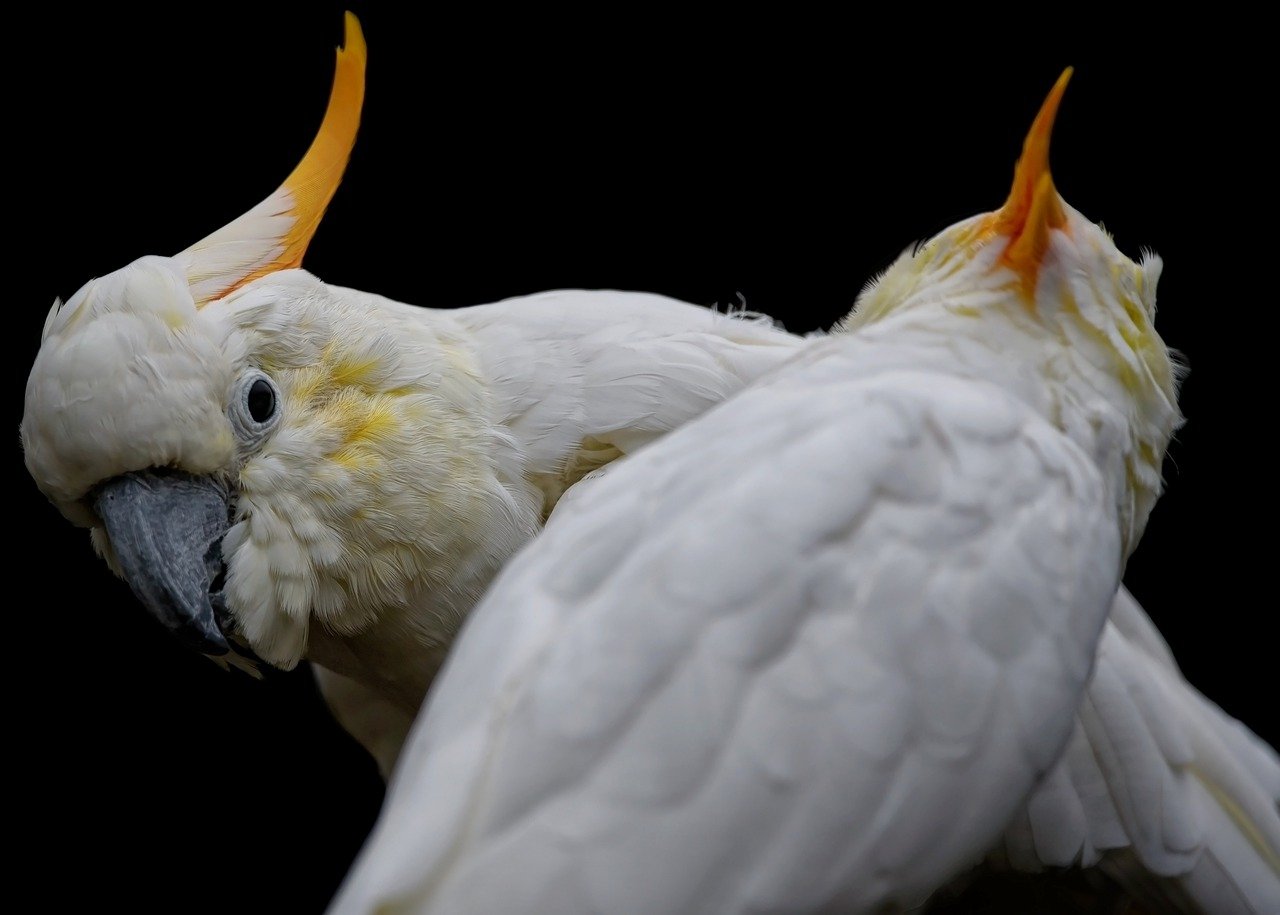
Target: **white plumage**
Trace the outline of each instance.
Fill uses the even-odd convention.
[[[1081,451],[1005,391],[979,381],[912,369],[859,371],[870,345],[851,337],[822,344],[786,372],[661,440],[612,473],[504,571],[451,656],[396,779],[380,826],[335,911],[371,911],[384,903],[425,911],[633,912],[810,910],[916,902],[996,840],[1035,778],[1060,752],[1092,654],[1093,640],[1117,583],[1120,548],[1098,471]],[[1009,574],[1033,563],[1038,575]]]
[[[248,653],[286,670],[307,659],[320,666],[319,683],[337,714],[390,771],[402,737],[458,627],[503,563],[537,533],[563,491],[583,476],[705,411],[805,344],[763,318],[724,314],[645,292],[562,290],[456,310],[426,309],[324,282],[297,266],[347,163],[363,100],[365,49],[358,23],[350,15],[325,119],[310,150],[279,190],[249,212],[173,257],[147,256],[89,283],[50,311],[27,385],[22,434],[26,466],[41,489],[68,519],[89,530],[96,549],[168,627],[223,662],[243,666]]]
[[[1033,872],[1051,868],[1099,866],[1138,897],[1177,911],[1219,913],[1266,913],[1280,911],[1280,760],[1275,751],[1193,689],[1179,672],[1168,649],[1141,608],[1122,589],[1100,640],[1095,665],[1071,738],[1059,762],[1037,788],[1022,814],[1016,817],[995,857],[1000,865]]]
[[[1042,160],[1059,85],[1029,138],[1010,199],[999,213],[962,223],[903,259],[861,298],[848,335],[819,342],[743,393],[586,482],[562,502],[544,534],[506,567],[467,625],[416,727],[380,822],[333,911],[493,912],[873,911],[916,907],[979,861],[1029,870],[1100,864],[1137,896],[1193,910],[1269,912],[1277,895],[1276,756],[1187,687],[1139,607],[1115,586],[1159,489],[1159,459],[1177,421],[1171,362],[1150,325],[1159,263],[1129,264],[1102,234],[1059,201]]]
[[[363,93],[363,42],[354,50],[343,56],[320,148],[263,204],[173,259],[148,258],[89,285],[48,316],[23,428],[28,464],[44,491],[114,559],[90,504],[94,489],[113,476],[164,464],[233,481],[242,498],[228,539],[232,622],[255,650],[284,667],[311,657],[330,706],[390,772],[436,664],[495,571],[555,513],[550,529],[503,577],[451,661],[376,835],[337,907],[347,912],[390,903],[443,911],[813,910],[829,905],[911,904],[974,862],[1025,870],[1099,866],[1146,900],[1198,912],[1280,912],[1280,765],[1274,752],[1187,685],[1143,611],[1121,590],[1105,625],[1106,601],[1159,489],[1159,457],[1175,414],[1149,319],[1158,265],[1086,258],[1074,279],[1053,265],[1068,252],[1049,211],[1043,239],[1020,224],[965,240],[985,269],[935,269],[936,241],[865,294],[853,336],[805,342],[769,325],[639,293],[563,291],[438,313],[324,283],[294,267],[344,167]],[[270,367],[292,412],[266,439],[237,443],[226,436],[227,391],[246,368]],[[1050,289],[1053,307],[1080,312],[1054,329],[1068,346],[1029,358],[1038,314],[1010,309],[975,333],[974,310]],[[430,407],[411,448],[378,432],[379,412],[348,407],[416,385]],[[436,562],[401,566],[395,537],[431,542]],[[684,430],[680,428],[786,360],[792,366]],[[411,487],[368,488],[381,471]],[[1031,210],[1049,198],[1018,185]],[[366,459],[370,474],[331,476]],[[409,489],[426,502],[381,502]],[[1030,242],[997,250],[1003,232]]]

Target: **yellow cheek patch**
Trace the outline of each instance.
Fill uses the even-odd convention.
[[[332,387],[330,375],[324,364],[297,370],[290,382],[288,389],[290,398],[296,402],[303,405],[315,402]],[[270,369],[263,369],[270,373]]]
[[[318,413],[318,418],[324,427],[329,430],[345,445],[359,440],[383,435],[393,427],[393,411],[383,395],[369,395],[353,388],[346,388],[339,391]]]
[[[372,392],[379,378],[382,364],[377,358],[365,358],[339,357],[332,366],[331,379],[334,387],[358,387]]]
[[[385,363],[376,357],[356,355],[340,351],[338,342],[326,344],[316,363],[294,370],[288,384],[288,394],[296,403],[319,405],[348,389],[357,389],[368,395],[388,394],[393,395],[406,392],[407,387],[384,392],[379,386],[385,374]],[[272,375],[272,370],[263,363],[263,369]]]
[[[387,445],[402,435],[405,428],[399,398],[384,394],[370,395],[353,388],[344,388],[320,413],[319,420],[336,435],[337,446],[330,456],[333,461],[350,470],[367,470],[386,461]]]
[[[396,412],[387,402],[387,398],[378,398],[369,408],[367,412],[351,429],[348,435],[348,444],[355,444],[367,441],[372,443],[385,441],[395,436],[401,429]]]
[[[409,396],[420,391],[414,384],[387,390],[381,387],[388,377],[387,361],[343,340],[334,340],[325,345],[313,363],[287,372],[281,385],[302,424],[316,428],[323,458],[347,470],[367,474],[385,463],[393,443],[404,438],[413,399]]]
[[[353,472],[361,472],[367,474],[380,462],[376,455],[366,448],[343,448],[333,454],[331,458],[335,463],[346,470]]]

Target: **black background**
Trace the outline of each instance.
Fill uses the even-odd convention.
[[[838,20],[757,18],[700,22],[654,13],[565,19],[480,12],[470,22],[357,3],[370,48],[366,113],[350,169],[304,264],[324,280],[427,306],[453,307],[557,287],[645,289],[708,305],[745,302],[799,332],[827,327],[847,311],[864,282],[915,240],[1002,202],[1024,130],[1062,66],[1077,67],[1058,122],[1053,159],[1058,188],[1077,209],[1105,224],[1129,255],[1149,246],[1165,257],[1158,327],[1192,367],[1181,399],[1189,421],[1170,450],[1168,488],[1126,578],[1168,638],[1190,680],[1274,744],[1280,741],[1274,702],[1270,384],[1273,239],[1261,230],[1273,167],[1255,126],[1268,110],[1244,46],[1202,29],[1192,42],[1161,43],[1108,20],[1106,38],[1074,41],[1053,26],[937,22],[921,10],[900,24],[855,30]],[[50,302],[146,253],[174,254],[272,192],[305,150],[325,106],[342,6],[310,3],[251,8],[215,4],[195,14],[32,7],[10,24],[10,250],[4,295],[10,317],[10,532],[18,535],[8,591],[8,759],[20,771],[9,829],[21,848],[12,879],[37,883],[50,909],[117,900],[133,911],[320,911],[374,819],[382,791],[372,763],[328,719],[303,671],[257,682],[224,673],[168,640],[35,488],[20,461],[21,392]],[[926,25],[941,31],[935,48],[919,41]],[[1023,41],[996,37],[1011,27],[1028,30]]]

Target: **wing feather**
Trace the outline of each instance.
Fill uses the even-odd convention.
[[[591,912],[858,910],[915,903],[993,845],[1066,741],[1120,571],[1119,527],[1090,459],[1024,405],[994,386],[916,371],[859,378],[857,344],[839,343],[666,436],[601,477],[506,568],[464,629],[405,751],[379,825],[340,895],[334,911]]]
[[[1088,685],[1071,740],[1058,765],[1042,782],[1005,838],[1000,855],[1008,865],[1023,871],[1100,865],[1134,895],[1160,907],[1189,912],[1268,913],[1280,911],[1280,758],[1243,726],[1197,692],[1180,674],[1167,647],[1137,602],[1122,589],[1099,644],[1096,669]]]

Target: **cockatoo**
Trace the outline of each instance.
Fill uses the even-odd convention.
[[[692,418],[811,344],[762,323],[731,319],[664,298],[624,293],[558,292],[448,313],[431,312],[325,284],[291,266],[299,261],[341,174],[355,131],[363,89],[364,45],[356,22],[348,19],[347,51],[341,53],[329,111],[314,147],[282,188],[239,220],[172,259],[150,257],[90,284],[49,315],[43,350],[31,375],[23,437],[31,473],[71,519],[91,527],[98,550],[128,577],[152,611],[210,651],[254,651],[287,668],[300,657],[323,658],[338,671],[314,665],[326,698],[342,721],[390,771],[417,704],[459,622],[502,561],[536,532],[564,489],[584,474]],[[1204,804],[1205,791],[1255,818],[1280,795],[1280,770],[1272,753],[1183,682],[1143,612],[1122,590],[1100,644],[1092,714],[1080,716],[1067,751],[1011,828],[999,853],[1003,864],[1026,868],[1093,862],[1144,880],[1212,865],[1212,842],[1171,828],[1232,806]],[[443,396],[427,403],[462,418],[478,402],[464,464],[494,485],[475,501],[484,513],[516,504],[511,518],[455,533],[459,495],[437,461],[422,469],[419,448],[395,449],[396,439],[350,422],[382,417],[376,383],[386,376],[350,375],[352,353],[379,348],[404,371],[426,364]],[[211,511],[209,528],[154,535],[148,530],[172,515],[156,514],[123,535],[152,538],[122,558],[94,504],[114,476],[155,466],[215,480],[160,483],[162,499],[184,486]],[[318,589],[344,590],[338,573],[362,548],[362,537],[419,524],[413,535],[439,545],[422,588],[344,591],[342,607],[300,609],[298,574]],[[421,474],[436,503],[371,525],[352,504],[381,491],[371,465],[350,466],[350,458],[380,456],[394,478]],[[270,388],[275,409],[301,404],[254,432],[254,389]],[[227,513],[240,547],[229,558],[211,550]],[[217,586],[221,564],[252,599],[245,604]],[[247,432],[229,463],[219,465],[219,438]],[[284,630],[294,646],[302,629],[303,651],[277,654],[270,636]],[[251,638],[241,623],[272,601],[274,612]],[[281,363],[281,373],[240,374],[266,356]],[[424,441],[446,456],[454,445],[428,425]],[[180,500],[172,503],[182,523],[202,523]],[[1272,836],[1266,820],[1233,833]],[[1160,783],[1161,801],[1129,787]],[[326,505],[323,513],[295,511],[313,497]],[[311,568],[312,550],[337,550]],[[369,326],[387,329],[371,342],[360,335]],[[577,483],[568,492],[586,500],[591,489]],[[1228,852],[1227,874],[1241,859]],[[1181,818],[1166,816],[1172,798]]]
[[[333,913],[886,911],[917,908],[984,859],[1028,869],[1102,863],[1158,901],[1213,912],[1274,912],[1280,904],[1280,769],[1273,753],[1188,689],[1143,613],[1117,586],[1161,490],[1162,455],[1179,422],[1175,365],[1153,325],[1160,260],[1132,261],[1056,192],[1048,167],[1049,134],[1070,70],[1056,84],[1030,130],[1004,206],[955,225],[903,256],[863,292],[843,331],[811,345],[728,401],[579,484],[560,504],[545,530],[504,569],[467,622],[416,723],[374,833],[335,902]]]
[[[457,627],[505,560],[537,532],[563,490],[580,477],[719,402],[804,342],[773,325],[643,293],[560,291],[449,311],[423,309],[321,281],[298,266],[342,175],[354,142],[364,95],[366,48],[358,21],[348,13],[328,108],[312,147],[279,189],[245,214],[173,257],[147,256],[89,283],[50,310],[27,388],[21,435],[27,467],[43,492],[69,520],[90,530],[94,547],[164,625],[209,656],[243,667],[261,659],[285,670],[308,658],[337,714],[387,770]]]

